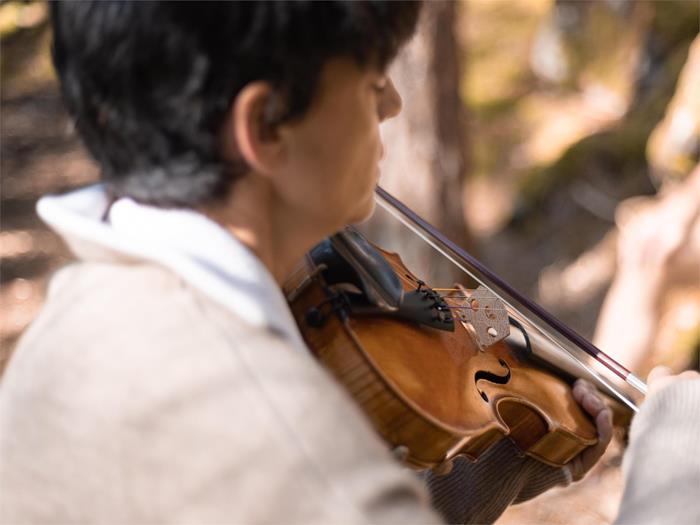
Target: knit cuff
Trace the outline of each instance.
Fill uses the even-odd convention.
[[[432,472],[425,473],[425,479],[430,492],[433,505],[449,523],[493,523],[510,504],[528,500],[556,485],[566,484],[571,481],[565,469],[551,467],[522,454],[507,437],[494,445],[475,463],[463,458],[455,458],[453,470],[448,475],[438,475]]]
[[[648,397],[633,421],[630,436],[630,443],[623,462],[625,486],[617,523],[645,523],[650,524],[683,523],[700,523],[700,500],[697,489],[700,485],[700,398],[700,380],[685,380],[672,384]]]
[[[695,443],[700,435],[700,383],[700,379],[678,381],[649,396],[642,405],[632,424],[630,434],[630,453],[640,440],[642,440],[652,432],[663,432],[663,427],[683,428],[684,432],[671,432],[663,435],[665,446],[675,448],[686,447]]]

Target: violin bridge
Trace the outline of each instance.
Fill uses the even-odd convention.
[[[508,314],[504,303],[485,287],[481,286],[471,291],[458,284],[457,287],[467,296],[464,300],[466,304],[461,316],[462,323],[471,326],[470,331],[481,350],[485,350],[488,347],[506,338],[510,332],[510,325],[508,319]]]

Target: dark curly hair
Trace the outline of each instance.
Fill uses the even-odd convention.
[[[363,67],[373,62],[384,68],[414,31],[420,6],[417,2],[345,1],[225,2],[128,2],[82,1],[51,4],[54,35],[53,58],[66,104],[87,147],[101,167],[103,180],[113,196],[128,196],[145,203],[167,207],[192,207],[225,197],[234,180],[248,171],[244,163],[224,163],[219,154],[218,134],[231,103],[246,84],[256,80],[268,80],[284,104],[275,121],[279,123],[301,117],[310,105],[322,66],[330,57],[351,56]]]

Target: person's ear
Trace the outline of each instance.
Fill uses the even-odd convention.
[[[283,147],[283,142],[276,128],[274,112],[278,111],[276,102],[278,96],[267,82],[259,81],[246,85],[237,95],[227,117],[223,132],[223,142],[224,154],[230,158],[235,156],[242,159],[252,170],[264,175],[274,173],[282,159]]]

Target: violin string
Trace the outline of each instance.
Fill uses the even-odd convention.
[[[507,309],[503,308],[491,307],[488,308],[468,305],[466,306],[448,306],[442,308],[451,309],[469,309],[475,311],[489,309],[493,311],[503,311]],[[401,273],[397,272],[398,277],[404,282],[412,286],[417,286],[420,284],[424,285],[424,283],[418,281],[417,279],[411,278]],[[464,288],[456,288],[429,288],[432,290],[437,292],[444,291],[454,291],[465,292]],[[445,299],[452,299],[456,300],[463,299],[468,299],[472,296],[462,295],[452,295],[450,296],[441,296]],[[495,294],[491,297],[496,297]]]
[[[410,278],[398,272],[396,272],[399,278],[405,283],[413,287],[419,284],[417,279]],[[462,306],[457,307],[453,306],[448,306],[447,309],[470,309],[475,311],[485,309],[484,307]],[[464,288],[429,288],[434,291],[459,291],[463,292]],[[441,296],[445,299],[468,299],[471,297],[466,295],[456,296]],[[291,277],[293,278],[302,273],[308,270],[304,267],[303,267],[296,270]],[[488,309],[496,311],[505,310],[505,308],[496,308],[492,307]],[[425,286],[424,282],[422,286]]]
[[[453,306],[447,305],[449,306],[440,306],[439,309],[446,309],[467,310],[471,310],[475,311],[480,310],[500,311],[504,311],[507,309],[503,308],[478,307],[476,308],[468,305],[466,306]]]
[[[639,411],[637,406],[618,391],[618,390],[608,379],[603,376],[590,364],[585,362],[577,355],[573,352],[567,349],[565,353],[576,365],[588,373],[591,377],[595,378],[621,401],[635,412]],[[472,307],[471,305],[457,306],[444,306],[441,309],[453,310],[459,320],[465,323],[469,321],[464,315],[463,311],[468,309],[473,311],[487,309],[484,307]],[[430,288],[436,292],[450,292],[455,291],[464,292],[465,288]],[[445,300],[449,299],[456,300],[468,300],[472,296],[463,295],[457,296],[441,295]],[[401,279],[412,286],[418,286],[418,282],[407,278],[397,272]],[[489,290],[491,298],[501,299],[493,291]],[[508,311],[508,308],[497,308],[491,307],[490,310],[503,310]]]
[[[435,291],[441,292],[441,291],[445,292],[454,291],[462,291],[462,292],[466,289],[459,287],[454,287],[452,288],[431,288]]]
[[[307,274],[308,276],[310,269],[305,265],[300,265],[300,267],[295,270],[288,278],[287,280],[290,281],[297,281],[300,274]]]
[[[590,365],[584,362],[570,351],[566,350],[565,354],[584,370],[603,384],[622,402],[636,412],[638,408],[616,389],[612,384]],[[478,310],[485,309],[485,307],[474,307],[470,305],[468,306],[448,306],[447,308],[454,311],[458,319],[462,322],[466,322],[470,321],[464,316],[463,310],[467,309]],[[413,278],[409,278],[398,272],[396,273],[403,282],[413,287],[426,286],[423,282]],[[433,291],[440,292],[448,292],[455,291],[464,292],[465,288],[432,288]],[[467,300],[472,296],[460,295],[454,296],[441,296],[445,299],[449,299],[457,301],[462,300]],[[295,278],[300,273],[304,272],[305,268],[300,268],[294,274]],[[499,296],[491,291],[491,296],[500,299]],[[509,310],[506,308],[490,308],[493,310]]]
[[[467,306],[450,306],[440,307],[440,309],[469,309],[474,311],[481,310],[503,311],[506,310],[505,308],[485,307],[466,305]],[[402,281],[413,286],[418,286],[419,282],[398,272],[396,273]],[[430,288],[426,286],[428,288],[434,291],[457,291],[464,292],[465,288]],[[457,296],[440,296],[444,299],[453,299],[457,300],[462,299],[468,299],[472,296],[463,295]],[[422,285],[426,285],[421,280]],[[465,320],[464,318],[460,317],[460,319]]]
[[[629,370],[545,310],[512,287],[483,264],[451,241],[429,223],[378,185],[375,190],[375,196],[378,204],[405,226],[416,234],[457,267],[493,292],[493,285],[503,292],[497,295],[518,317],[527,318],[528,324],[556,346],[570,354],[574,353],[574,348],[589,355],[637,391],[646,395],[647,385]],[[522,307],[535,316],[531,319],[520,313]],[[622,400],[626,396],[618,392],[617,396]]]
[[[572,360],[574,364],[589,374],[590,377],[594,378],[607,388],[610,393],[625,405],[629,407],[634,413],[638,412],[638,407],[624,395],[620,393],[618,389],[605,377],[597,370],[592,366],[599,361],[594,360],[590,363],[585,362],[581,357],[572,352],[567,350],[563,355],[565,355]],[[464,322],[470,321],[464,317],[463,313],[459,310],[457,317]],[[559,345],[554,341],[548,337],[547,338],[558,347]],[[492,291],[492,297],[499,298]],[[508,311],[506,307],[501,309]],[[587,354],[584,357],[589,358]]]
[[[568,351],[564,354],[579,368],[587,373],[591,377],[595,378],[627,406],[635,412],[639,411],[637,407],[623,396],[618,395],[618,391],[612,383],[598,372],[593,366],[596,361],[592,363],[588,363],[573,353]],[[484,308],[473,308],[470,306],[449,306],[446,308],[460,310],[455,312],[460,321],[465,322],[469,321],[464,315],[461,310],[466,309],[470,309],[475,310]],[[494,310],[509,310],[506,308],[491,308]],[[445,296],[444,299],[453,299],[455,296]],[[491,291],[491,297],[498,298],[496,294]],[[441,289],[442,290],[459,290],[456,288],[451,289]],[[470,296],[463,296],[468,299]],[[434,288],[436,291],[440,289]]]
[[[481,310],[502,311],[507,311],[507,309],[503,307],[485,306],[487,307],[468,305],[454,307],[457,308],[464,308],[474,310]],[[460,299],[453,297],[449,296],[445,296],[444,299]]]

